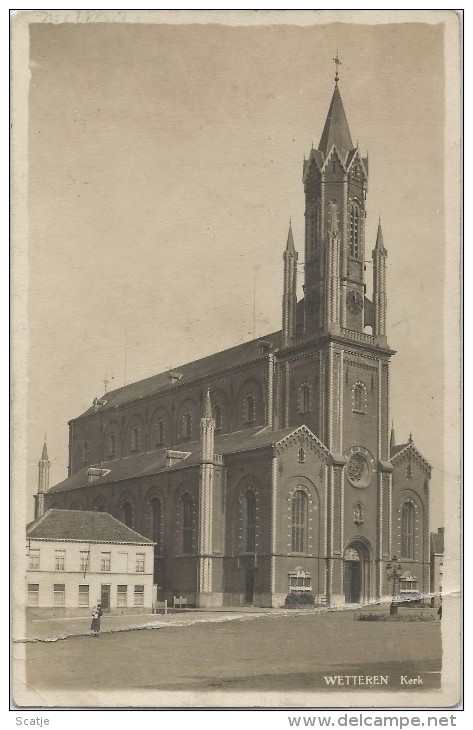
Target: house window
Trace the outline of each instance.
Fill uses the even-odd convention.
[[[307,572],[301,567],[297,567],[294,572],[289,573],[289,592],[300,591],[311,591],[311,574]]]
[[[256,546],[256,496],[254,491],[250,489],[245,492],[244,499],[244,544],[246,552],[255,552]]]
[[[292,500],[292,552],[306,552],[307,523],[307,503],[308,505],[307,495],[301,490],[297,490],[294,494]]]
[[[132,428],[131,433],[131,452],[135,452],[139,450],[139,430],[136,426]]]
[[[108,457],[113,459],[116,455],[116,437],[115,433],[110,433],[108,439]]]
[[[135,585],[134,588],[134,605],[137,606],[143,606],[144,604],[144,585]]]
[[[163,444],[164,442],[164,425],[163,421],[160,419],[155,422],[155,445],[158,446]]]
[[[101,572],[110,572],[111,568],[111,553],[109,552],[101,552],[100,567]]]
[[[156,543],[155,548],[155,553],[160,554],[162,549],[161,531],[162,511],[161,500],[157,498],[152,498],[150,506],[150,529],[151,539]]]
[[[65,569],[65,551],[63,550],[56,550],[55,553],[55,570],[58,571],[64,571]]]
[[[350,207],[350,255],[355,258],[358,258],[359,254],[359,211],[358,207],[354,203]]]
[[[182,421],[182,429],[184,438],[191,438],[192,434],[192,416],[190,412],[186,412],[183,416]]]
[[[120,510],[121,520],[124,524],[131,528],[133,525],[133,509],[132,505],[129,501],[125,501],[122,505]]]
[[[65,584],[54,584],[53,593],[53,606],[65,606]]]
[[[307,383],[303,383],[299,389],[299,413],[307,413],[310,409],[310,385]]]
[[[181,499],[182,530],[182,549],[184,554],[192,554],[193,550],[193,502],[190,494],[184,494]]]
[[[89,606],[89,585],[79,585],[78,602],[80,607],[81,606]]]
[[[414,558],[414,522],[415,514],[414,505],[410,502],[404,502],[401,509],[401,555],[403,558],[412,559]]]
[[[222,425],[222,411],[221,407],[219,403],[215,403],[212,408],[214,423],[215,421],[215,429],[221,429]]]
[[[127,605],[127,585],[118,585],[117,588],[117,606],[124,607],[128,606]]]
[[[358,382],[354,384],[352,394],[353,411],[359,413],[365,413],[365,388],[364,383]]]
[[[244,405],[244,417],[246,422],[253,422],[255,419],[255,399],[252,394],[248,394],[245,398]]]
[[[32,570],[39,570],[40,565],[39,561],[40,557],[40,553],[39,549],[30,549],[29,554],[29,569]]]
[[[417,592],[418,588],[417,578],[410,572],[406,572],[401,576],[400,583],[400,592]]]
[[[299,463],[305,463],[305,451],[303,447],[301,447],[298,452],[298,459]]]
[[[137,553],[136,556],[135,572],[145,572],[145,554],[143,553]]]
[[[90,568],[89,562],[90,556],[89,551],[80,551],[80,565],[79,569],[81,573],[85,574]]]
[[[27,587],[27,600],[29,606],[39,606],[39,583],[29,583]]]

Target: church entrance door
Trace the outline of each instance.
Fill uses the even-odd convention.
[[[363,540],[353,540],[346,548],[344,554],[344,571],[343,575],[345,603],[355,604],[367,602],[370,597],[370,553],[368,545]]]
[[[360,560],[357,560],[345,560],[344,565],[345,574],[344,578],[345,586],[345,599],[347,603],[360,603],[360,581],[361,577]]]

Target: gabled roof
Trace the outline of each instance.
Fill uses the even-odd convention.
[[[430,477],[431,470],[431,466],[414,445],[413,441],[409,440],[407,444],[403,444],[395,446],[391,448],[390,457],[391,462],[395,463],[401,455],[409,455],[409,452],[417,458],[417,459],[424,467],[428,472]]]
[[[93,405],[78,418],[92,414],[97,410],[104,412],[126,403],[148,397],[163,391],[174,388],[201,378],[209,377],[220,371],[239,366],[257,359],[263,356],[260,344],[261,340],[270,341],[271,347],[264,349],[264,357],[277,350],[281,343],[282,337],[281,330],[250,341],[186,364],[175,369],[179,374],[179,378],[171,378],[169,371],[164,372],[108,392],[98,400],[97,408]]]
[[[105,462],[100,465],[105,475],[90,482],[88,478],[89,466],[82,469],[50,489],[48,494],[53,494],[90,486],[97,486],[149,475],[172,471],[199,465],[201,458],[201,448],[199,440],[191,443],[186,443],[183,447],[189,455],[185,458],[175,462],[170,466],[166,466],[166,449],[162,449],[133,455],[111,461]],[[260,426],[217,436],[215,440],[215,453],[223,456],[267,448],[276,447],[288,437],[300,432],[304,433],[316,442],[317,447],[322,450],[328,455],[327,449],[305,425],[296,428],[292,426],[275,432],[268,426],[261,428]]]
[[[335,145],[340,154],[346,153],[354,148],[345,112],[339,91],[338,84],[336,84],[333,94],[325,124],[319,144],[318,148],[326,157],[332,146]]]
[[[78,541],[86,542],[148,544],[152,546],[153,542],[133,530],[106,512],[73,510],[50,509],[38,519],[27,525],[26,532],[27,538],[34,539]]]

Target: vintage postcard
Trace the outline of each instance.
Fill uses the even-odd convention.
[[[461,703],[460,445],[461,17],[455,11],[43,11],[19,11],[12,16],[13,242],[13,606],[14,704],[20,708],[342,707],[449,708]]]

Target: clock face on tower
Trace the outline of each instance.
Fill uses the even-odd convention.
[[[358,291],[352,290],[347,293],[347,309],[354,314],[359,314],[363,307],[363,299],[361,295]]]

